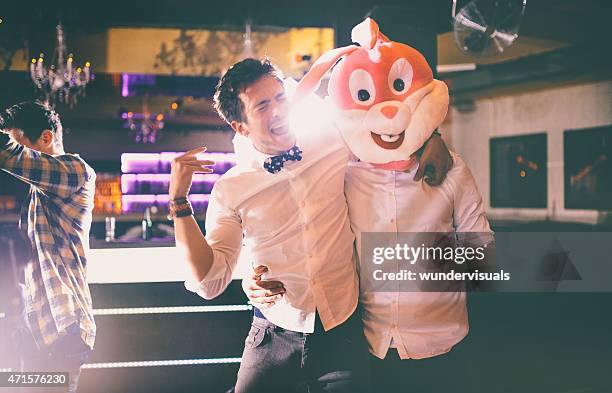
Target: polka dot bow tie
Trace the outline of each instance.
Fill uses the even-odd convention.
[[[279,155],[270,157],[265,160],[263,166],[268,172],[272,173],[276,173],[280,171],[283,167],[286,161],[300,161],[302,158],[302,152],[296,145],[290,149],[286,151]]]

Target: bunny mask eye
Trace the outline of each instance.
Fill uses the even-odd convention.
[[[369,105],[374,102],[376,93],[373,79],[369,73],[362,69],[358,69],[351,72],[349,79],[349,88],[351,97],[356,104],[363,105]]]
[[[403,94],[409,90],[412,82],[413,75],[413,71],[412,67],[408,61],[404,58],[400,58],[393,64],[390,70],[388,80],[390,90],[396,94]]]

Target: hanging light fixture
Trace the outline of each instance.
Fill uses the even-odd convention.
[[[252,24],[250,20],[247,20],[245,26],[245,34],[243,35],[244,39],[243,43],[244,47],[243,54],[243,58],[254,58],[255,56],[252,37]]]
[[[127,128],[132,136],[135,142],[147,144],[148,143],[155,143],[159,136],[160,132],[165,126],[165,113],[151,113],[148,108],[148,94],[145,94],[143,101],[143,105],[142,112],[139,113],[130,111],[129,112],[121,111],[121,117],[124,121],[124,128]]]
[[[74,57],[72,53],[68,54],[63,28],[60,22],[56,28],[56,45],[53,58],[49,64],[46,64],[44,55],[42,52],[38,58],[32,58],[30,66],[30,74],[31,78],[44,100],[53,106],[58,102],[66,103],[73,107],[77,102],[78,97],[84,95],[86,85],[93,79],[93,75],[91,71],[91,64],[88,60],[83,67],[74,65]]]
[[[153,114],[148,112],[136,113],[132,112],[122,113],[122,117],[125,122],[124,127],[128,128],[133,135],[134,141],[138,143],[156,143],[160,131],[165,127],[164,119],[165,117],[163,113]]]

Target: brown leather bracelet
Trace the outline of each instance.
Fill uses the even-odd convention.
[[[170,205],[180,205],[188,203],[189,201],[187,197],[183,197],[179,198],[171,199],[169,202]]]
[[[168,205],[169,214],[167,216],[170,221],[177,217],[186,217],[194,214],[192,206],[190,202],[187,198],[178,198],[180,199],[171,200]]]

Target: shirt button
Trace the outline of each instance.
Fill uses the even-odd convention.
[[[390,219],[390,222],[393,223],[395,222],[395,219]]]

